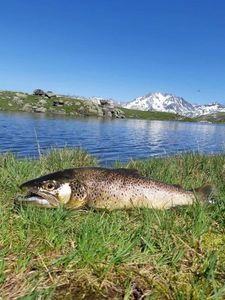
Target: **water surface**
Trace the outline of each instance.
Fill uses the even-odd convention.
[[[34,158],[39,156],[38,147],[43,152],[53,147],[62,148],[66,146],[71,147],[81,147],[97,157],[102,165],[109,165],[117,160],[125,162],[131,159],[140,159],[157,156],[171,155],[177,153],[189,151],[196,151],[210,154],[224,152],[225,136],[225,125],[218,124],[196,123],[169,121],[159,121],[137,120],[128,119],[126,120],[105,120],[90,118],[76,119],[64,117],[47,117],[41,114],[9,113],[0,113],[0,154],[9,151],[17,154],[20,157],[28,156]]]

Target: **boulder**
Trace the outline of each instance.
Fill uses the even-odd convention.
[[[73,104],[72,105],[71,101],[66,101],[65,104],[67,106],[72,106]]]
[[[44,107],[37,107],[35,110],[36,113],[44,113],[48,110]]]
[[[51,91],[47,91],[45,94],[45,96],[49,98],[53,98],[57,96]]]
[[[24,98],[23,99],[27,98],[28,95],[24,93],[17,92],[15,95],[20,98]]]
[[[45,96],[45,92],[44,91],[40,89],[37,89],[33,91],[33,95],[41,96]]]
[[[27,103],[27,104],[24,105],[21,110],[25,112],[32,112],[33,110],[31,105]]]
[[[111,111],[106,108],[104,108],[102,109],[103,113],[103,116],[107,118],[111,118],[113,116]]]
[[[121,118],[119,119],[124,118],[125,118],[125,115],[123,111],[117,108],[113,110],[112,113],[113,117],[116,118]]]
[[[104,115],[104,114],[102,110],[98,110],[97,113],[97,117],[103,117]]]
[[[88,108],[87,107],[87,112],[91,114],[96,114],[96,116],[98,111],[94,108],[90,108],[92,107]]]
[[[39,100],[37,104],[41,106],[45,105],[47,102],[45,99],[40,99],[42,100]]]
[[[80,113],[84,113],[85,111],[85,107],[84,106],[80,106],[78,109],[79,114]]]
[[[107,105],[108,105],[108,100],[101,99],[100,101],[100,105],[104,106]]]
[[[115,106],[113,102],[114,101],[108,100],[102,100],[104,99],[100,100],[100,104],[101,106],[113,109]]]
[[[22,99],[17,96],[14,96],[12,100],[14,103],[18,105],[22,105],[24,103]]]
[[[53,106],[60,107],[64,106],[64,101],[62,100],[54,100],[53,102]]]

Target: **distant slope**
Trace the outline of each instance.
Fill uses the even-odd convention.
[[[216,102],[213,103],[205,105],[194,105],[195,112],[195,116],[200,116],[220,113],[225,113],[225,106],[220,104]]]
[[[205,115],[204,115],[193,119],[199,122],[203,122],[220,123],[225,123],[225,112],[220,112],[218,113],[217,113]]]
[[[164,112],[159,112],[155,111],[153,112],[149,111],[145,111],[137,110],[133,109],[121,108],[125,115],[125,118],[139,119],[154,120],[169,120],[184,121],[188,121],[192,122],[195,121],[191,118],[172,113]]]

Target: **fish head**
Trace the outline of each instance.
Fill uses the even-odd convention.
[[[16,200],[25,204],[32,204],[37,206],[42,207],[52,208],[62,206],[73,208],[78,208],[84,206],[86,203],[87,193],[85,185],[80,182],[77,177],[74,169],[69,169],[42,176],[24,183],[19,187],[28,194],[24,197],[18,197]]]

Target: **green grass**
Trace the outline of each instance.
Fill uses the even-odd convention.
[[[143,175],[172,184],[180,184],[186,189],[199,186],[208,181],[217,187],[218,197],[216,204],[212,205],[207,204],[176,208],[164,211],[145,209],[136,209],[128,211],[99,212],[93,211],[71,211],[61,208],[53,210],[30,207],[14,208],[13,200],[20,191],[18,186],[24,181],[62,168],[97,165],[97,160],[80,150],[53,150],[50,154],[42,156],[39,160],[19,159],[10,154],[0,155],[0,222],[1,226],[0,245],[0,298],[5,299],[141,299],[145,295],[147,299],[225,299],[225,194],[224,177],[225,155],[205,156],[190,154],[168,158],[159,158],[142,161],[131,161],[126,166],[138,169]]]
[[[164,112],[160,112],[154,111],[156,112],[150,111],[143,111],[131,109],[121,108],[122,111],[124,111],[126,119],[127,118],[141,119],[152,120],[167,120],[188,121],[193,122],[193,119],[191,118],[185,117],[177,114]]]

